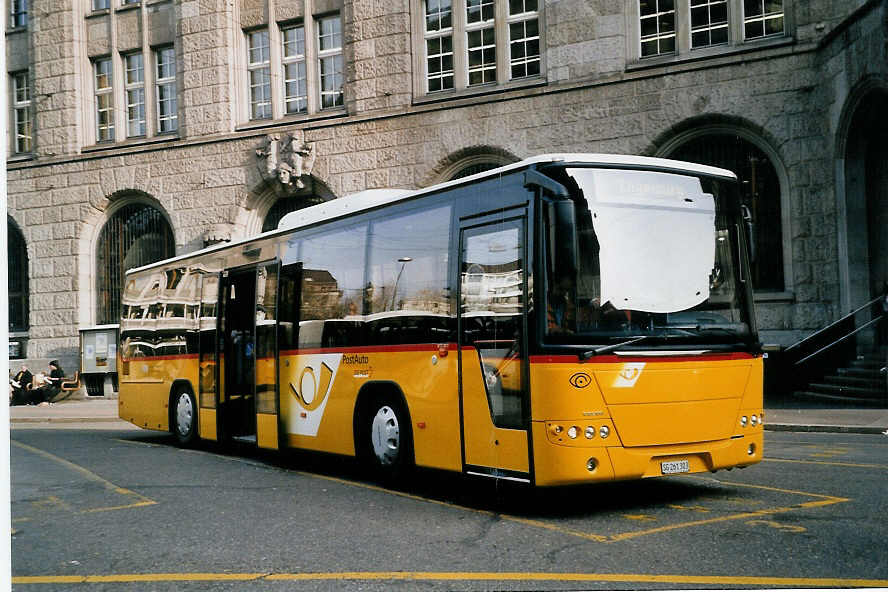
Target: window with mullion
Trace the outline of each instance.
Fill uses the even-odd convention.
[[[509,49],[510,77],[514,79],[540,75],[540,39],[539,22],[537,10],[537,0],[510,0],[509,7]]]
[[[467,25],[485,22],[492,22],[495,17],[495,4],[494,0],[466,0],[466,21]]]
[[[28,5],[28,0],[10,0],[9,4],[10,8],[10,27],[12,28],[23,27],[27,25]]]
[[[468,59],[468,86],[496,82],[496,26],[494,5],[493,0],[466,0],[466,51]]]
[[[319,71],[319,95],[321,109],[337,107],[344,105],[343,88],[343,81],[342,34],[340,17],[336,15],[318,19],[317,23]]]
[[[776,35],[782,35],[784,31],[784,0],[744,0],[743,4],[744,18],[744,38],[752,39]]]
[[[466,40],[468,71],[468,86],[477,85],[496,82],[496,46],[495,9],[493,0],[466,0]]]
[[[307,109],[307,87],[305,41],[305,30],[303,26],[292,26],[281,29],[281,34],[283,49],[282,53],[285,112],[289,114],[298,113],[305,113]]]
[[[434,92],[443,90],[454,89],[454,66],[453,43],[452,14],[451,0],[425,0],[424,7],[425,31],[424,36],[426,56],[426,84],[427,92]]]
[[[95,11],[105,10],[109,9],[110,4],[110,0],[92,0],[92,10]]]
[[[144,62],[142,53],[132,53],[124,56],[125,74],[125,85],[127,108],[127,137],[145,136],[146,132],[145,94],[144,83]]]
[[[691,33],[691,48],[697,48],[728,43],[729,39],[727,5],[727,0],[690,0]]]
[[[247,33],[248,70],[250,95],[250,119],[256,119],[272,118],[269,35],[267,29]]]
[[[112,66],[110,58],[94,60],[94,88],[96,103],[96,142],[114,141],[114,134],[113,92],[112,83]]]
[[[30,89],[28,72],[19,72],[12,75],[13,88],[12,92],[15,135],[14,147],[15,153],[27,153],[32,151],[33,130],[32,126]]]
[[[496,49],[495,28],[491,26],[475,30],[467,31],[468,75],[468,85],[472,86],[496,82]]]
[[[167,133],[176,131],[178,122],[177,101],[176,68],[175,52],[173,47],[168,47],[155,50],[156,76],[155,80],[157,111],[157,133]]]
[[[646,57],[674,53],[676,48],[675,37],[675,5],[674,0],[639,0],[641,57]]]

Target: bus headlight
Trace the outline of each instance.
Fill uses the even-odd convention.
[[[584,434],[587,439],[593,439],[596,431],[594,427],[590,426],[585,429],[585,430]]]
[[[594,458],[589,458],[586,464],[586,467],[589,472],[594,472],[597,468],[598,461]]]
[[[576,439],[578,435],[580,429],[576,426],[570,426],[572,427],[568,428],[567,433],[568,437],[572,439]]]
[[[752,415],[750,419],[750,423],[752,427],[756,426],[758,422],[758,418],[757,415]]]
[[[555,435],[560,435],[563,431],[563,427],[560,425],[554,425],[550,426],[550,431]]]
[[[747,426],[748,420],[747,416],[742,416],[740,420],[740,425],[745,428]]]
[[[608,426],[601,426],[599,433],[601,438],[604,439],[608,437],[610,431]]]

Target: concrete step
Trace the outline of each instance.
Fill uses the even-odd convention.
[[[850,376],[846,375],[839,375],[828,375],[823,378],[823,382],[840,386],[845,386],[869,388],[878,388],[884,385],[884,381],[876,378]]]
[[[884,361],[881,361],[875,358],[871,359],[859,359],[851,361],[849,365],[850,368],[872,370],[878,370],[884,365]]]
[[[846,386],[824,383],[810,383],[807,390],[819,393],[850,397],[871,398],[880,398],[885,394],[883,388],[875,387]]]
[[[854,397],[807,391],[797,391],[792,394],[793,398],[802,401],[808,401],[831,402],[851,404],[861,407],[884,407],[888,402],[884,396],[873,398]]]
[[[853,368],[841,368],[837,369],[836,373],[841,376],[845,376],[870,379],[878,380],[882,376],[880,372],[881,368],[873,368],[869,369],[865,368]]]

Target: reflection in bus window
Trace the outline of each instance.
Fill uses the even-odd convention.
[[[301,256],[303,268],[300,320],[342,319],[350,315],[362,314],[363,289],[367,228],[365,224],[318,234],[302,241]]]

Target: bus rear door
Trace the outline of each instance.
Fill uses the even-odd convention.
[[[530,461],[528,437],[528,420],[529,406],[526,383],[526,274],[525,219],[521,216],[508,219],[498,215],[495,219],[482,219],[462,224],[460,233],[459,332],[461,414],[462,419],[464,465],[466,473],[526,482],[530,482]]]

